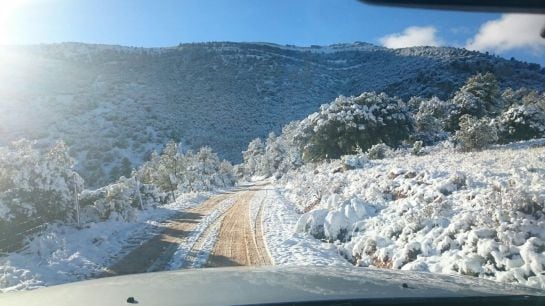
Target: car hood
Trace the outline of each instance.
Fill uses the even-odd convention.
[[[31,291],[0,294],[0,305],[6,306],[15,305],[101,305],[101,306],[126,304],[127,299],[132,296],[139,305],[209,305],[248,304],[355,299],[437,297],[489,296],[508,295],[545,295],[545,291],[469,277],[382,269],[302,266],[278,266],[274,267],[259,267],[213,268],[137,274],[96,279],[43,288]]]

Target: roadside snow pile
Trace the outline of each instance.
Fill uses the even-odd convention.
[[[85,279],[98,275],[107,267],[115,261],[161,230],[161,220],[165,219],[182,209],[196,205],[208,198],[208,194],[200,193],[182,194],[175,202],[153,209],[143,210],[130,222],[120,221],[118,217],[101,222],[89,222],[82,230],[69,225],[52,224],[43,232],[32,239],[24,250],[18,253],[11,253],[4,257],[0,257],[0,292],[4,292],[31,289]]]
[[[545,150],[542,141],[530,141],[524,143],[498,146],[484,152],[459,153],[447,148],[434,147],[424,156],[406,155],[371,161],[357,156],[315,166],[307,165],[284,176],[278,183],[284,187],[284,195],[295,204],[301,215],[294,228],[296,233],[308,233],[318,239],[334,242],[341,254],[354,265],[468,275],[541,288],[545,288]]]
[[[336,247],[328,243],[324,243],[311,237],[308,233],[294,233],[293,230],[299,217],[293,204],[288,201],[275,189],[266,189],[258,192],[254,197],[258,203],[262,203],[263,207],[263,234],[266,241],[267,249],[274,265],[299,265],[322,266],[348,266],[349,264],[339,253]]]

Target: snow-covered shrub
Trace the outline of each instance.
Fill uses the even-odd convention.
[[[382,159],[387,157],[392,153],[392,149],[387,145],[383,143],[379,143],[372,146],[371,146],[367,152],[367,155],[369,159]]]
[[[501,99],[503,100],[505,106],[508,107],[514,105],[520,105],[525,98],[526,97],[532,93],[532,91],[526,88],[522,88],[515,90],[512,89],[512,88],[508,88],[503,91],[501,95]]]
[[[415,141],[411,150],[411,154],[414,155],[421,155],[423,151],[423,142],[421,141]]]
[[[343,211],[335,210],[333,211],[329,211],[325,218],[324,223],[324,236],[330,241],[345,241],[348,237],[347,238],[348,230],[350,225],[348,220]]]
[[[295,141],[299,132],[299,122],[295,121],[283,127],[281,134],[277,136],[274,132],[271,132],[264,143],[258,138],[249,143],[247,150],[243,152],[243,162],[244,175],[246,179],[251,179],[252,175],[279,178],[289,170],[297,168],[303,164],[301,153],[299,146]]]
[[[492,144],[496,143],[498,139],[496,128],[491,120],[485,117],[480,119],[478,119],[469,115],[463,115],[459,120],[460,129],[455,134],[455,140],[460,148],[464,151],[480,150],[485,148]]]
[[[416,157],[411,155],[396,156],[383,162],[367,163],[365,167],[335,172],[341,162],[335,161],[305,166],[290,172],[279,181],[285,197],[306,213],[301,214],[296,231],[307,233],[323,241],[335,242],[327,247],[336,249],[342,256],[355,265],[473,276],[481,278],[545,288],[545,280],[542,276],[545,262],[545,217],[544,172],[540,171],[545,162],[543,146],[524,149],[498,146],[493,150],[460,154],[449,148],[442,148],[438,145],[423,156]],[[314,193],[319,195],[318,201],[313,197]]]
[[[359,223],[356,221],[371,217],[376,212],[375,208],[362,202],[360,199],[354,198],[348,201],[344,201],[338,196],[334,194],[327,197],[323,204],[328,207],[312,210],[300,216],[296,227],[295,232],[307,232],[317,239],[321,239],[332,242],[337,241],[346,242],[352,237],[354,231],[358,231]]]
[[[363,168],[364,166],[368,161],[367,155],[359,153],[361,154],[347,155],[345,155],[341,157],[341,162],[343,165],[345,169],[356,169]]]
[[[508,186],[495,187],[493,191],[487,193],[488,197],[484,201],[485,208],[490,210],[490,214],[495,216],[497,222],[508,220],[515,217],[518,214],[523,213],[539,219],[540,215],[545,215],[545,197],[538,192],[529,190],[523,186],[506,185]]]
[[[296,225],[295,232],[306,232],[318,239],[324,239],[325,237],[324,228],[324,224],[329,211],[328,209],[317,209],[304,214],[301,216]]]
[[[144,184],[152,184],[158,186],[161,191],[170,193],[171,199],[175,199],[175,192],[185,192],[209,190],[220,187],[225,187],[234,185],[235,179],[232,165],[227,161],[220,161],[216,153],[209,147],[203,147],[196,153],[189,151],[184,154],[176,143],[170,141],[164,149],[162,154],[152,153],[150,161],[147,162],[135,173]]]
[[[165,204],[169,194],[160,192],[156,185],[142,184],[138,181],[135,176],[128,178],[122,177],[116,182],[96,190],[84,190],[79,196],[81,209],[80,214],[80,220],[82,223],[95,222],[111,219],[127,221],[132,221],[136,218],[137,210],[142,209],[160,204]]]
[[[232,173],[232,167],[229,162],[223,160],[223,165],[216,153],[209,147],[202,147],[195,155],[186,154],[186,163],[187,165],[186,172],[180,174],[183,180],[178,184],[178,190],[182,192],[195,191],[211,190],[218,187],[223,187],[232,186],[234,183]]]
[[[302,163],[302,156],[298,145],[294,141],[294,132],[296,134],[297,122],[293,122],[283,128],[283,131],[281,135],[277,137],[274,133],[270,133],[267,139],[265,153],[263,157],[264,159],[264,168],[262,173],[268,176],[280,177],[288,171],[299,167]]]
[[[301,132],[298,136],[298,140],[302,147],[304,161],[316,161],[328,158],[338,158],[343,155],[355,153],[358,147],[365,150],[378,143],[384,143],[392,147],[397,147],[404,140],[408,138],[413,129],[412,119],[405,103],[399,99],[382,93],[367,92],[357,97],[340,97],[331,103],[322,106],[319,112],[313,113],[301,122]]]
[[[522,97],[517,102],[513,101],[511,106],[497,118],[497,122],[499,129],[499,135],[500,141],[504,143],[543,137],[545,136],[545,94],[539,94],[535,92],[529,92],[528,94]]]
[[[62,142],[57,142],[54,146],[39,149],[34,141],[20,140],[0,149],[0,226],[1,240],[9,240],[16,239],[17,234],[43,224],[56,220],[69,220],[73,217],[75,192],[82,189],[83,179],[73,170],[74,160],[69,156],[67,146]]]

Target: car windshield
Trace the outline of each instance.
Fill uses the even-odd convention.
[[[148,272],[231,266],[339,266],[357,271],[398,270],[408,274],[422,272],[501,282],[504,288],[531,287],[545,289],[545,41],[539,35],[545,24],[545,15],[449,11],[374,6],[358,1],[315,0],[139,1],[0,0],[0,290],[3,294],[98,278]]]

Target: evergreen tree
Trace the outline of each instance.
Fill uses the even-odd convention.
[[[543,137],[545,136],[545,94],[540,94],[534,91],[526,91],[525,95],[511,102],[511,106],[497,118],[500,142],[504,143]]]
[[[464,151],[480,150],[486,148],[498,140],[497,131],[491,120],[486,117],[479,119],[466,114],[460,118],[460,128],[455,135],[455,139],[459,147]]]
[[[473,117],[480,118],[487,116],[493,116],[498,114],[503,109],[503,101],[501,97],[498,83],[495,77],[491,72],[484,74],[478,74],[469,78],[465,84],[455,94],[452,101],[455,107],[450,113],[446,123],[446,129],[450,131],[458,130],[459,125],[459,121],[462,116],[467,114]]]
[[[311,115],[301,122],[303,131],[300,142],[303,146],[303,157],[305,161],[315,161],[330,158],[338,158],[343,155],[354,153],[358,147],[366,150],[375,144],[382,142],[392,147],[398,147],[403,140],[407,139],[414,129],[412,118],[405,103],[397,98],[389,96],[383,93],[379,94],[369,92],[356,97],[339,97],[332,103],[321,107],[320,111]]]

